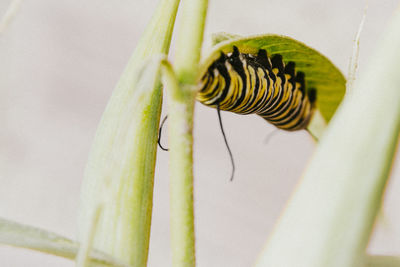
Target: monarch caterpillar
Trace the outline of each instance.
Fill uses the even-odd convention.
[[[236,46],[233,46],[233,52],[228,54],[222,52],[219,58],[211,63],[201,80],[199,86],[199,91],[197,99],[204,104],[222,110],[230,111],[241,114],[257,114],[269,122],[281,129],[292,131],[305,129],[310,121],[314,111],[316,102],[316,90],[312,89],[306,90],[305,76],[304,72],[295,72],[295,64],[292,60],[285,65],[281,55],[277,54],[269,58],[265,49],[260,49],[257,54],[253,54],[241,53]]]
[[[320,137],[325,126],[330,120],[344,96],[346,82],[341,72],[323,55],[302,43],[291,38],[279,35],[268,34],[263,35],[244,37],[229,35],[224,35],[215,42],[218,43],[200,66],[197,99],[203,104],[216,108],[221,131],[232,162],[232,181],[235,170],[235,166],[232,153],[228,144],[223,127],[220,110],[230,111],[240,114],[257,114],[280,129],[291,131],[306,129],[316,141]],[[161,149],[168,150],[161,145],[161,129],[165,122],[166,116],[161,124],[158,142]],[[267,50],[271,53],[272,57],[268,57]]]

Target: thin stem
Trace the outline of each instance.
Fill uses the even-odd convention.
[[[177,51],[175,63],[175,68],[177,75],[175,82],[172,79],[173,86],[168,90],[169,116],[169,138],[170,160],[170,181],[171,215],[171,234],[173,266],[195,266],[195,244],[194,221],[193,194],[193,137],[192,133],[193,125],[193,117],[196,89],[195,85],[198,72],[201,48],[202,43],[208,0],[185,0],[182,9],[182,19],[183,23],[180,29],[177,42]]]
[[[169,126],[170,162],[170,181],[171,215],[171,234],[172,246],[173,266],[195,266],[195,244],[194,221],[193,194],[193,157],[192,152],[193,138],[192,134],[194,101],[189,102],[172,102],[169,106],[170,121]]]
[[[348,77],[346,87],[346,94],[348,94],[353,88],[357,73],[358,65],[359,52],[360,48],[359,45],[360,41],[360,37],[363,29],[366,17],[366,15],[368,7],[368,3],[366,3],[361,21],[354,41],[352,54],[350,58],[349,64]]]
[[[195,266],[195,244],[194,221],[193,194],[193,157],[192,153],[193,141],[192,131],[193,123],[194,97],[189,95],[185,98],[186,102],[180,101],[173,98],[173,95],[178,95],[180,90],[178,81],[172,68],[167,61],[163,61],[163,84],[168,88],[169,118],[169,123],[170,171],[170,188],[171,210],[171,236],[172,246],[173,266]]]
[[[198,71],[202,43],[206,16],[208,3],[208,0],[187,0],[183,2],[182,21],[185,22],[180,25],[179,36],[177,43],[177,50],[174,67],[179,81],[186,84],[195,84]]]

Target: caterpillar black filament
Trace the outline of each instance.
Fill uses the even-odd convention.
[[[221,53],[221,57],[212,63],[205,74],[202,78],[200,84],[200,89],[197,99],[204,104],[224,110],[242,114],[257,114],[276,126],[281,129],[292,131],[304,129],[309,123],[315,108],[316,93],[315,89],[306,89],[304,72],[295,72],[295,62],[288,62],[285,66],[281,55],[277,54],[269,58],[265,50],[261,49],[257,55],[248,54],[239,52],[238,48],[234,46],[232,53],[228,54]]]

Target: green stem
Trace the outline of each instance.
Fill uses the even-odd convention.
[[[192,154],[193,138],[192,134],[193,120],[194,99],[191,96],[188,101],[182,102],[171,100],[169,107],[169,116],[170,120],[169,131],[170,159],[170,176],[171,222],[171,236],[172,244],[173,266],[195,266],[195,245],[194,222],[193,197],[193,158]]]
[[[184,84],[195,85],[198,73],[199,63],[204,31],[205,22],[208,4],[208,0],[187,0],[183,2],[182,20],[183,22],[180,27],[177,43],[176,55],[174,67],[179,81]]]
[[[194,221],[193,194],[193,137],[192,133],[193,125],[193,116],[196,91],[196,79],[198,74],[199,62],[208,2],[207,0],[185,0],[182,9],[182,19],[183,23],[180,29],[177,42],[177,51],[175,63],[175,68],[177,75],[177,81],[175,85],[171,87],[168,94],[169,98],[169,135],[170,157],[170,183],[171,205],[171,235],[173,266],[186,267],[195,266],[195,244]]]
[[[159,66],[146,68],[147,59],[157,54],[168,52],[179,0],[162,0],[138,44],[136,49],[118,83],[108,104],[98,128],[86,170],[82,187],[79,229],[79,239],[90,243],[89,235],[96,208],[100,203],[104,203],[98,223],[93,242],[94,248],[101,250],[121,260],[134,266],[146,266],[148,254],[152,207],[154,172],[156,158],[158,129],[162,98],[161,85],[159,79]]]

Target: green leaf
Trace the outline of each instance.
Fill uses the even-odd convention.
[[[74,260],[79,248],[79,244],[69,239],[53,233],[34,227],[21,224],[8,220],[0,218],[0,243],[7,245],[30,249],[58,256]],[[124,264],[113,258],[99,251],[92,251],[90,254],[91,266],[106,266],[125,267],[129,267],[129,265]]]
[[[159,64],[148,64],[148,60],[156,55],[168,53],[179,0],[161,0],[154,14],[125,69],[109,101],[98,127],[86,169],[81,194],[81,204],[79,216],[79,240],[85,242],[81,254],[83,263],[87,248],[94,247],[134,266],[142,267],[147,264],[152,212],[153,190],[159,120],[161,111],[162,93],[159,72]],[[98,223],[94,223],[99,205],[102,207]],[[94,234],[92,228],[96,228]]]
[[[214,43],[219,43],[212,50],[202,63],[202,67],[200,73],[201,78],[205,72],[213,61],[219,57],[221,52],[228,53],[233,52],[233,46],[237,46],[242,53],[256,54],[261,49],[265,49],[270,57],[275,54],[282,55],[284,62],[294,61],[296,64],[296,70],[301,71],[305,73],[306,83],[307,88],[315,88],[317,91],[317,107],[325,121],[329,122],[343,98],[345,93],[345,86],[346,80],[340,71],[334,66],[330,60],[315,50],[309,47],[304,44],[289,37],[273,34],[244,37],[240,37],[230,34],[223,33],[214,36]]]

